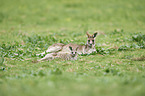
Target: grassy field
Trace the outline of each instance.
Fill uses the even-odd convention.
[[[49,96],[145,96],[145,26],[145,1],[143,0],[91,0],[40,0],[0,0],[0,96],[31,96],[33,95],[38,96],[42,95]],[[67,43],[85,44],[87,40],[86,31],[87,31],[91,34],[98,30],[99,34],[96,38],[96,44],[97,54],[85,55],[80,55],[76,61],[66,61],[59,59],[36,63],[32,62],[42,57],[36,57],[36,54],[44,51],[51,45],[55,43],[60,43],[69,44]]]

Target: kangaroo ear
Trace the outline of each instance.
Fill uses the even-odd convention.
[[[93,34],[93,38],[95,38],[98,33],[96,32]]]
[[[89,38],[90,36],[90,35],[87,31],[86,33]]]
[[[72,52],[72,47],[70,45],[69,47]]]

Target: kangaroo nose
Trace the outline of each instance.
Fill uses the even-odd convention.
[[[91,42],[90,40],[90,44],[93,44],[92,40]]]

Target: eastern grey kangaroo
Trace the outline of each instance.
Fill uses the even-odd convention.
[[[49,53],[60,52],[58,51],[62,52],[66,52],[66,53],[71,51],[69,47],[70,46],[74,47],[78,47],[77,52],[79,54],[89,54],[93,52],[96,52],[95,45],[95,37],[96,37],[98,33],[96,32],[92,35],[91,35],[87,32],[86,32],[88,39],[87,40],[87,44],[85,45],[72,44],[72,43],[65,45],[61,43],[57,43],[50,46],[48,48],[45,52],[38,54],[37,53],[37,57],[39,55],[44,55],[45,53]]]
[[[46,54],[45,57],[41,58],[43,59],[37,60],[40,61],[47,60],[51,60],[56,58],[60,58],[66,60],[77,60],[77,55],[78,57],[77,51],[78,47],[73,47],[69,46],[70,52],[63,52],[61,51],[53,53]]]

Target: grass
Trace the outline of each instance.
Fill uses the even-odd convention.
[[[63,0],[45,0],[41,1],[35,0],[0,0],[0,70],[0,96],[29,96],[33,95],[68,96],[78,96],[82,95],[86,96],[90,95],[91,96],[101,95],[118,96],[122,95],[127,96],[145,96],[145,81],[145,33],[145,5],[144,0],[123,0],[119,1],[113,0],[75,0],[71,1]],[[77,61],[64,61],[60,59],[55,59],[55,60],[36,63],[32,62],[41,57],[36,57],[36,54],[44,51],[51,45],[55,43],[62,43],[66,44],[70,43],[85,44],[87,38],[85,32],[88,31],[92,34],[97,30],[101,33],[96,38],[96,44],[97,54],[94,53],[90,55],[80,55]]]

